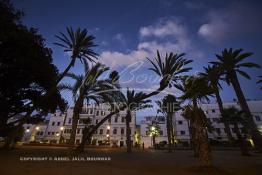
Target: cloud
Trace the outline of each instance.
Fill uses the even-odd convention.
[[[144,27],[142,27],[139,31],[140,36],[143,37],[153,36],[157,37],[161,37],[161,38],[172,35],[178,37],[185,37],[186,33],[186,30],[184,26],[173,20],[170,20],[162,22],[161,20],[158,24],[157,22],[157,24]]]
[[[260,9],[250,4],[242,3],[234,3],[226,8],[214,10],[209,10],[206,16],[207,22],[201,25],[197,33],[203,38],[209,42],[214,43],[221,43],[226,41],[232,39],[246,35],[253,35],[253,36],[261,31],[262,25],[261,19],[262,17],[262,13]]]
[[[113,36],[113,39],[118,41],[122,44],[125,44],[126,42],[125,38],[124,38],[123,34],[119,33],[117,33],[117,34]]]

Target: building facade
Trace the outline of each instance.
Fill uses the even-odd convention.
[[[126,122],[125,124],[126,111],[120,111],[118,114],[114,115],[108,120],[101,125],[95,133],[92,138],[92,144],[95,145],[125,146],[126,144]],[[42,142],[53,143],[58,143],[60,142],[65,143],[69,143],[70,135],[72,130],[72,126],[73,108],[69,108],[66,113],[62,113],[58,111],[56,113],[52,114],[48,123],[46,126],[44,133],[41,139]],[[82,111],[80,114],[77,127],[75,143],[77,144],[81,143],[82,139],[83,130],[86,126],[91,125],[95,125],[101,121],[105,117],[110,113],[109,106],[103,104],[99,105],[90,105],[83,107]],[[133,144],[135,141],[136,119],[135,112],[131,113],[132,118],[130,123],[131,131],[131,137]],[[28,142],[35,138],[28,139],[28,136],[26,137],[26,132],[22,141]],[[32,128],[29,133],[27,131],[27,135],[34,135]],[[37,125],[33,125],[30,127],[40,127]],[[89,121],[88,124],[84,121]],[[25,128],[29,126],[24,125]],[[40,139],[36,140],[39,141]]]
[[[228,141],[228,139],[225,130],[224,124],[220,122],[221,116],[219,109],[217,104],[201,104],[200,106],[205,113],[208,119],[212,125],[214,129],[213,133],[208,133],[209,139],[216,141],[224,142]],[[175,137],[175,141],[178,146],[183,145],[189,145],[190,138],[187,119],[186,121],[182,115],[182,111],[177,111],[179,112],[174,113],[173,118],[174,133]],[[262,132],[262,101],[247,101],[248,105],[253,116],[253,118],[260,131]],[[148,124],[152,122],[156,117],[148,116],[142,121],[140,126],[141,130],[141,143],[144,143],[145,147],[149,147],[153,145],[152,144],[150,136],[146,133]],[[161,118],[161,122],[159,122],[163,134],[156,138],[156,143],[159,143],[161,141],[167,141],[166,128],[165,119]],[[223,104],[224,108],[228,108],[233,106],[240,109],[239,103],[234,102],[233,102]],[[236,138],[236,134],[232,124],[230,127],[232,135]],[[240,125],[241,132],[245,133],[244,132],[243,126]]]

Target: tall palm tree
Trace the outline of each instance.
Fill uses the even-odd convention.
[[[152,122],[151,124],[147,124],[149,125],[145,128],[147,128],[147,133],[152,139],[154,149],[155,147],[156,149],[156,140],[155,140],[158,135],[159,137],[161,129],[157,122]]]
[[[110,82],[103,80],[100,79],[102,74],[109,70],[109,68],[99,63],[98,63],[90,69],[86,71],[85,76],[77,76],[73,74],[68,74],[68,76],[76,80],[76,82],[73,86],[67,85],[60,86],[65,89],[69,89],[73,92],[73,96],[75,100],[75,105],[73,110],[72,125],[72,131],[70,136],[70,140],[69,144],[74,145],[75,141],[76,131],[80,112],[81,113],[83,105],[84,100],[86,99],[91,100],[89,99],[96,101],[94,102],[100,103],[104,97],[105,96],[102,96],[107,89],[111,90],[115,88],[114,87]]]
[[[131,131],[130,124],[132,117],[132,112],[147,108],[152,107],[150,103],[152,101],[150,100],[139,100],[144,98],[142,97],[146,95],[142,92],[137,92],[137,93],[133,90],[131,90],[127,89],[126,96],[124,100],[125,105],[127,106],[126,111],[127,111],[126,118],[126,139],[127,149],[127,153],[131,153],[132,151],[131,135]]]
[[[185,54],[184,53],[180,54],[175,54],[172,52],[168,54],[165,55],[165,58],[161,58],[159,51],[157,51],[157,55],[154,59],[154,61],[147,58],[152,65],[154,67],[149,68],[149,70],[150,70],[157,74],[161,79],[159,87],[157,90],[150,93],[145,96],[145,98],[148,98],[159,93],[169,86],[170,87],[177,83],[178,80],[182,78],[183,73],[186,73],[192,69],[192,67],[185,67],[189,64],[193,62],[193,60],[189,60],[184,58]]]
[[[219,68],[213,65],[213,66],[208,65],[208,67],[204,67],[205,72],[201,73],[200,72],[200,76],[202,76],[207,79],[207,80],[210,84],[214,90],[215,91],[215,95],[218,105],[220,112],[221,115],[223,112],[223,105],[222,100],[219,92],[221,88],[222,90],[221,84],[220,86],[219,80],[221,80],[221,73]],[[229,141],[233,146],[234,144],[234,139],[231,132],[229,122],[228,124],[227,120],[223,120],[223,122],[225,126],[225,131],[227,135]]]
[[[207,130],[210,126],[205,114],[202,109],[198,107],[198,101],[202,101],[204,99],[208,101],[209,100],[208,96],[211,96],[214,92],[213,88],[209,85],[207,81],[202,77],[192,76],[190,76],[182,80],[182,85],[177,85],[175,86],[183,92],[183,93],[181,97],[180,98],[185,101],[185,100],[189,100],[193,102],[193,105],[191,109],[190,107],[191,112],[190,113],[194,116],[190,117],[193,118],[191,125],[194,127],[195,131],[195,141],[199,154],[199,158],[201,166],[209,167],[212,166],[212,161],[211,150],[210,145],[208,139]]]
[[[262,84],[262,76],[259,76],[260,80],[259,80],[256,82]],[[260,88],[262,91],[262,86]]]
[[[232,48],[228,49],[224,49],[221,54],[222,55],[216,55],[218,61],[216,61],[210,62],[213,64],[219,67],[219,68],[224,75],[227,83],[232,85],[234,89],[240,105],[242,110],[246,113],[249,118],[250,126],[250,132],[251,134],[257,149],[262,152],[262,137],[255,123],[252,115],[249,108],[243,92],[240,85],[237,74],[238,74],[248,79],[251,79],[249,75],[241,69],[244,68],[259,68],[261,67],[257,64],[250,62],[245,62],[246,59],[252,55],[253,54],[249,52],[245,53],[240,53],[244,50],[242,49],[238,49],[234,50]]]
[[[73,67],[75,63],[77,58],[83,63],[87,63],[87,61],[94,62],[97,58],[98,54],[93,51],[92,48],[96,46],[93,40],[96,38],[93,36],[88,34],[87,30],[79,28],[75,31],[74,31],[72,27],[67,27],[67,34],[60,32],[59,35],[55,35],[55,37],[59,39],[62,42],[57,42],[53,44],[55,44],[62,47],[64,50],[64,52],[70,52],[71,56],[71,60],[69,64],[66,68],[60,75],[57,80],[57,84],[61,81],[66,74],[67,74],[71,67]]]
[[[140,97],[138,100],[144,100],[158,94],[170,85],[171,85],[176,82],[181,76],[181,74],[185,73],[192,69],[191,67],[185,67],[193,61],[184,58],[182,57],[186,54],[175,54],[171,52],[172,53],[166,54],[165,60],[164,58],[162,62],[162,58],[157,50],[157,56],[153,61],[148,58],[147,58],[152,65],[153,67],[149,69],[151,70],[161,77],[159,88],[153,91],[152,92]],[[104,118],[97,124],[93,127],[87,135],[88,137],[92,135],[100,126],[114,115],[118,113],[120,110],[124,110],[127,106],[122,106],[118,108],[114,107],[115,110],[112,111]],[[123,95],[120,91],[119,93],[116,93],[120,101],[123,99]]]
[[[172,152],[172,149],[174,149],[175,140],[174,135],[174,129],[173,120],[173,116],[175,112],[181,109],[180,102],[178,102],[176,97],[170,94],[169,94],[162,99],[163,100],[156,101],[156,105],[157,104],[159,109],[158,110],[157,112],[159,112],[163,114],[165,116],[166,120],[166,124],[168,140],[168,152]]]
[[[246,121],[245,114],[244,115],[243,111],[240,111],[234,107],[232,107],[224,109],[223,114],[222,112],[222,117],[226,120],[233,125],[234,125],[234,129],[237,136],[241,151],[241,152],[243,156],[247,156],[250,155],[248,149],[246,141],[241,134],[239,127],[239,124],[243,124],[241,125],[245,126],[245,119]]]

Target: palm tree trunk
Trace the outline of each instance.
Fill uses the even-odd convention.
[[[235,142],[234,137],[233,137],[231,132],[229,123],[227,121],[223,121],[225,127],[225,131],[227,135],[229,141],[231,145],[234,145]],[[222,114],[224,110],[223,107],[222,101],[218,90],[216,90],[215,94],[217,101],[220,113],[221,114]]]
[[[201,109],[197,109],[196,114],[196,131],[198,140],[199,150],[199,155],[200,165],[203,167],[211,167],[212,165],[212,161],[211,148],[208,140],[208,136],[206,128],[204,121],[204,117],[206,117]]]
[[[174,152],[175,146],[175,141],[174,130],[173,117],[173,113],[171,113],[170,116],[170,125],[171,137],[172,149]]]
[[[235,72],[233,72],[232,74],[231,72],[230,79],[232,84],[235,91],[237,97],[242,110],[245,112],[248,117],[248,124],[250,128],[249,129],[250,134],[251,132],[252,138],[253,139],[256,149],[260,152],[262,152],[262,137],[255,123],[252,115],[249,108],[242,90],[238,80],[237,76]]]
[[[69,145],[73,146],[75,143],[75,141],[77,126],[79,118],[79,114],[81,113],[83,105],[84,97],[84,93],[80,93],[80,95],[75,104],[73,111],[72,124],[72,128],[71,132],[70,137]]]
[[[248,150],[247,145],[245,142],[246,142],[242,136],[239,129],[238,125],[235,121],[234,123],[234,127],[239,143],[242,155],[244,156],[248,156],[250,155]]]
[[[63,72],[62,75],[61,73],[56,82],[57,85],[62,79],[63,79],[70,69],[70,68],[74,66],[76,58],[75,57],[71,57],[71,61],[67,67]]]
[[[126,141],[127,149],[127,153],[132,153],[132,149],[131,138],[131,131],[130,127],[131,117],[131,111],[129,110],[127,110],[126,121]]]
[[[192,121],[193,135],[194,133],[193,137],[194,135],[193,140],[194,138],[194,157],[199,157],[199,145],[200,147],[199,142],[199,137],[198,137],[196,125],[194,121]],[[197,111],[198,108],[197,101],[196,99],[193,99],[193,110],[196,111]]]
[[[171,133],[170,128],[171,130],[170,123],[170,119],[169,115],[171,114],[167,113],[167,118],[166,116],[167,120],[166,122],[167,130],[168,144],[168,151],[169,153],[172,152],[171,143]]]

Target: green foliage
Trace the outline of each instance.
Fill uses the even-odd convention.
[[[220,69],[221,73],[225,75],[225,80],[229,85],[232,80],[232,74],[237,73],[238,73],[242,76],[248,79],[252,79],[251,78],[247,73],[242,70],[242,68],[260,68],[260,65],[250,62],[245,62],[245,60],[249,57],[253,55],[254,54],[250,52],[242,53],[243,49],[238,49],[234,50],[232,48],[228,49],[224,49],[220,55],[217,54],[216,56],[218,60],[218,61],[209,62],[216,66]]]
[[[56,80],[58,76],[58,72],[56,67],[52,62],[52,53],[51,49],[47,48],[45,44],[42,36],[38,34],[37,29],[27,27],[21,24],[20,19],[23,13],[13,8],[12,4],[7,1],[0,1],[0,21],[1,25],[0,30],[0,83],[0,118],[1,116],[0,125],[1,131],[6,129],[6,127],[12,127],[6,122],[15,114],[21,114],[34,111],[41,116],[50,112],[54,112],[58,106],[62,109],[64,109],[66,105],[59,92],[56,88]],[[54,87],[54,94],[48,98],[46,95],[49,90]],[[19,117],[17,122],[25,117]],[[26,103],[32,104],[25,106]]]
[[[148,124],[147,128],[146,126],[147,130],[147,135],[151,136],[152,137],[156,137],[160,135],[161,130],[160,126],[156,123],[151,123],[153,124]]]
[[[189,76],[182,79],[182,84],[176,84],[175,87],[184,93],[182,95],[180,98],[182,100],[186,100],[195,101],[199,100],[200,101],[204,100],[209,101],[209,98],[208,98],[210,95],[211,97],[214,92],[214,88],[208,84],[208,82],[205,78],[198,76]]]
[[[163,89],[168,86],[172,86],[175,83],[181,78],[180,75],[180,74],[185,73],[191,70],[193,68],[189,67],[184,67],[186,66],[190,63],[194,61],[190,60],[188,60],[184,58],[182,58],[186,55],[184,53],[180,54],[175,54],[171,52],[172,53],[166,54],[166,55],[164,59],[161,58],[159,51],[157,51],[157,57],[154,58],[154,61],[148,59],[152,65],[154,67],[148,69],[151,70],[161,77],[162,77],[162,79],[160,83],[160,88]]]

